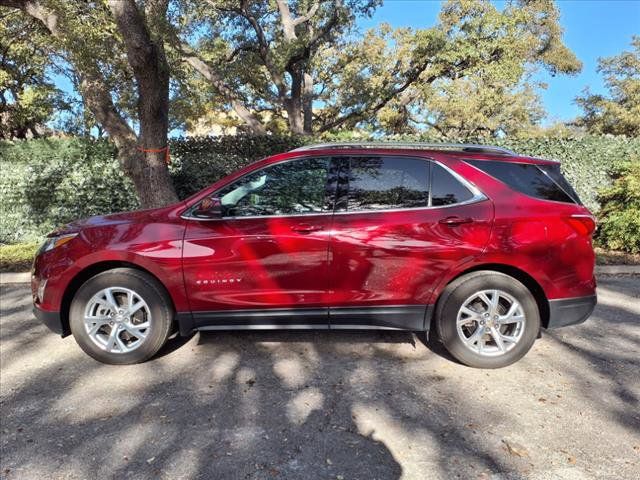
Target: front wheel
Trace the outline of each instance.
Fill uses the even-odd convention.
[[[146,273],[131,268],[118,268],[100,273],[86,281],[77,292],[70,307],[70,327],[76,341],[85,352],[100,362],[111,364],[130,364],[142,362],[150,358],[162,347],[169,335],[174,314],[171,302],[159,282]]]
[[[489,271],[477,271],[459,278],[447,286],[438,303],[436,311],[436,327],[441,340],[446,348],[456,359],[469,366],[480,368],[499,368],[507,366],[522,358],[531,348],[540,330],[540,316],[537,304],[531,292],[518,280],[502,273]]]

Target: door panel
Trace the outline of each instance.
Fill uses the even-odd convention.
[[[335,214],[332,229],[330,282],[331,306],[409,305],[418,304],[427,305],[431,300],[432,292],[443,275],[455,265],[461,264],[479,255],[489,239],[493,208],[488,200],[473,204],[439,208],[369,213]],[[457,224],[441,223],[441,220],[455,216],[473,221]]]
[[[192,218],[188,223],[185,236],[183,256],[183,271],[191,308],[199,327],[206,325],[250,325],[287,324],[295,320],[286,309],[300,308],[303,322],[327,326],[326,304],[328,273],[328,249],[335,183],[331,179],[329,159],[303,159],[279,163],[249,174],[217,192],[225,218],[207,221]],[[261,309],[281,309],[273,314],[260,315]],[[228,315],[213,312],[227,311]]]
[[[304,223],[316,227],[316,231],[300,233],[291,229],[300,223],[300,217],[278,218],[250,218],[207,222],[193,221],[188,224],[184,245],[183,268],[192,311],[207,311],[244,308],[295,307],[321,306],[326,296],[328,234],[330,214],[322,215],[304,216]]]
[[[406,176],[395,172],[372,174],[372,181],[354,177],[371,174],[365,170],[353,170],[354,161],[349,159],[350,169],[344,163],[339,185],[337,210],[333,219],[330,252],[330,316],[331,328],[341,328],[355,321],[349,318],[349,308],[359,307],[363,311],[369,312],[372,307],[394,307],[399,312],[406,310],[413,315],[392,315],[386,323],[383,318],[377,318],[376,324],[394,328],[415,328],[418,321],[411,306],[426,306],[433,302],[432,293],[445,273],[455,266],[465,263],[481,253],[489,239],[493,215],[493,206],[489,200],[482,200],[479,193],[453,183],[458,181],[451,172],[424,159],[420,159],[430,172],[431,188],[427,184],[429,203],[411,208],[418,201],[424,202],[419,183],[426,182],[416,165],[403,160],[404,165],[389,163],[389,169],[405,170]],[[362,190],[369,190],[373,192],[346,193],[354,183]],[[363,205],[362,199],[375,198],[378,203],[366,202],[367,211],[357,211]],[[368,168],[376,163],[368,159]],[[390,208],[382,210],[386,201]]]

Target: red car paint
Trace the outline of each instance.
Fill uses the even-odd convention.
[[[594,262],[591,234],[595,225],[589,210],[582,205],[541,200],[519,193],[462,159],[472,159],[541,164],[552,162],[528,157],[426,150],[368,149],[331,149],[284,153],[256,162],[178,204],[163,208],[95,217],[65,226],[58,233],[79,232],[76,238],[61,246],[37,256],[34,263],[32,286],[37,309],[60,313],[64,321],[72,295],[89,273],[127,264],[151,273],[165,286],[177,312],[194,312],[251,309],[336,306],[433,305],[448,282],[467,271],[484,267],[514,269],[532,278],[548,300],[595,295]],[[180,217],[186,210],[225,185],[254,170],[288,159],[327,156],[340,157],[361,155],[420,156],[441,163],[477,187],[488,199],[476,203],[398,211],[334,213],[276,218],[249,218],[202,221]],[[46,279],[44,298],[37,298],[38,286]],[[456,218],[473,221],[458,224]]]

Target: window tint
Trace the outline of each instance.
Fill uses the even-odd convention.
[[[428,203],[429,164],[426,160],[400,157],[358,157],[350,159],[350,168],[348,182],[348,198],[347,209],[351,211],[427,207]]]
[[[549,175],[554,182],[578,204],[582,204],[577,193],[570,184],[564,176],[562,175],[559,163],[554,165],[539,165],[538,167],[542,170]]]
[[[432,163],[432,206],[444,206],[463,202],[472,199],[474,194],[448,171],[440,165]]]
[[[574,201],[552,177],[560,174],[559,170],[552,175],[547,175],[538,165],[513,163],[494,161],[489,161],[467,160],[468,163],[473,165],[506,184],[513,189],[535,198],[570,203],[574,203]]]
[[[216,196],[221,199],[223,217],[233,217],[272,215],[305,214],[320,213],[327,210],[325,199],[325,187],[328,175],[329,165],[329,158],[303,159],[280,163],[246,175],[239,180],[217,192]]]

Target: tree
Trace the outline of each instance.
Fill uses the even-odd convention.
[[[261,0],[209,0],[207,3],[183,1],[183,18],[180,22],[189,26],[174,36],[174,46],[180,53],[182,60],[206,79],[216,94],[216,98],[229,105],[251,133],[266,133],[268,124],[279,118],[285,120],[289,131],[298,134],[309,134],[313,132],[314,101],[319,98],[318,91],[324,87],[317,83],[317,76],[321,74],[315,67],[316,58],[325,49],[351,33],[357,17],[370,15],[381,0],[276,0],[272,2]],[[201,105],[208,105],[207,98],[200,98]]]
[[[393,29],[384,25],[361,36],[356,35],[355,19],[371,14],[379,2],[366,0],[279,0],[272,2],[253,0],[210,0],[204,4],[185,1],[179,24],[188,26],[175,37],[175,48],[182,51],[182,61],[200,73],[200,79],[216,74],[208,89],[196,78],[185,76],[184,90],[190,98],[191,115],[203,114],[218,101],[230,105],[249,130],[258,133],[281,126],[279,118],[285,121],[289,132],[306,134],[364,127],[392,133],[441,128],[441,136],[472,135],[495,135],[522,131],[538,121],[543,112],[534,86],[529,83],[536,68],[545,68],[553,74],[571,74],[580,70],[581,64],[563,43],[558,11],[552,0],[514,1],[501,10],[487,0],[450,0],[444,4],[438,25],[425,29]],[[251,116],[250,120],[235,106],[239,103]]]
[[[162,206],[176,201],[177,197],[169,176],[166,163],[169,93],[169,69],[165,57],[161,31],[165,28],[168,0],[146,0],[142,12],[134,0],[109,0],[108,5],[101,2],[67,2],[60,0],[0,0],[0,6],[9,7],[19,10],[27,17],[37,20],[47,31],[53,48],[68,62],[78,79],[78,87],[86,106],[117,146],[121,165],[133,182],[142,207]],[[135,132],[130,123],[132,117],[139,123],[139,133]]]
[[[604,81],[609,95],[593,94],[586,88],[583,95],[576,98],[576,102],[584,111],[583,115],[577,120],[576,124],[585,127],[590,133],[635,136],[640,136],[640,36],[634,36],[631,43],[632,51],[624,51],[620,55],[599,59],[598,71],[604,75]]]
[[[63,94],[48,78],[48,71],[53,67],[42,26],[31,19],[25,18],[12,10],[0,13],[0,139],[38,137],[45,131],[44,124],[51,116],[55,109],[65,108]]]
[[[352,42],[340,52],[331,76],[336,85],[342,85],[339,100],[324,109],[332,127],[350,128],[360,122],[389,133],[401,133],[425,130],[434,136],[453,138],[517,135],[528,131],[544,115],[536,90],[544,85],[532,83],[532,74],[541,67],[553,74],[574,74],[580,70],[581,64],[572,52],[563,44],[558,10],[552,1],[512,2],[500,11],[493,3],[485,1],[450,0],[443,5],[437,26],[427,30],[393,29],[385,25],[368,32],[361,42]]]

